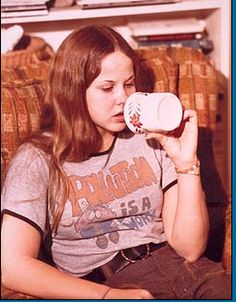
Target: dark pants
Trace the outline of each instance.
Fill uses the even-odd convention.
[[[117,288],[143,288],[149,290],[156,299],[231,299],[232,295],[231,288],[231,274],[227,274],[220,263],[214,262],[204,257],[194,262],[188,262],[183,258],[177,255],[173,249],[167,245],[155,251],[148,257],[133,264],[130,264],[120,271],[105,281],[105,284]]]

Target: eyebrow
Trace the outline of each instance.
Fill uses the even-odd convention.
[[[125,82],[129,81],[130,80],[135,78],[135,74],[132,74]]]
[[[98,83],[98,85],[103,84],[105,82],[110,83],[114,83],[114,81],[112,80],[103,80],[103,81]],[[129,81],[135,78],[135,75],[133,74],[126,80],[125,81],[125,82]]]

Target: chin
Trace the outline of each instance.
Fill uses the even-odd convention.
[[[123,131],[126,127],[126,125],[127,124],[124,123],[120,124],[118,126],[118,124],[112,127],[110,128],[112,128],[111,131],[114,132],[119,132]]]
[[[99,131],[101,135],[103,135],[107,133],[113,134],[121,132],[126,128],[126,124],[125,123],[119,124],[116,123],[116,124],[109,125],[108,127],[98,127],[98,131]]]

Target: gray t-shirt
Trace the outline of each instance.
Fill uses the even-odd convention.
[[[163,200],[163,192],[176,183],[177,179],[173,163],[158,143],[148,144],[143,134],[136,134],[128,138],[120,136],[115,139],[111,148],[106,152],[96,154],[89,159],[80,163],[65,162],[63,167],[71,182],[71,188],[59,226],[56,236],[52,234],[52,251],[53,261],[59,269],[75,276],[81,276],[87,274],[93,269],[109,261],[122,249],[151,242],[158,243],[165,241],[165,237],[161,215]],[[5,181],[2,193],[2,211],[16,216],[28,222],[40,231],[45,237],[48,231],[47,216],[52,223],[47,203],[48,189],[48,155],[28,143],[21,146],[11,164]]]

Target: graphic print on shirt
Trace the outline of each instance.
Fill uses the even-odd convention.
[[[110,241],[114,243],[118,243],[119,237],[118,232],[115,232],[119,229],[114,221],[110,219],[105,221],[106,217],[116,217],[116,214],[107,207],[97,205],[99,206],[90,206],[86,208],[84,212],[75,223],[75,228],[78,233],[80,233],[83,238],[87,238],[97,236],[96,241],[96,245],[102,249],[106,248],[108,244],[108,240],[105,235],[103,235],[104,232],[108,232],[108,237]],[[101,233],[102,235],[97,235]]]
[[[102,249],[106,248],[110,240],[115,245],[119,240],[119,235],[117,231],[125,227],[129,229],[140,228],[152,221],[154,215],[151,211],[151,204],[148,196],[141,196],[136,200],[132,198],[132,193],[142,188],[149,187],[159,182],[152,168],[148,162],[143,156],[138,158],[133,158],[131,164],[126,161],[121,161],[110,167],[105,174],[103,170],[84,176],[73,175],[69,177],[71,186],[69,194],[69,200],[71,204],[72,215],[76,232],[80,234],[82,238],[96,238],[96,245]],[[116,206],[112,205],[112,211],[110,207],[116,200]],[[131,195],[131,199],[127,198]],[[129,217],[129,220],[124,218]]]

